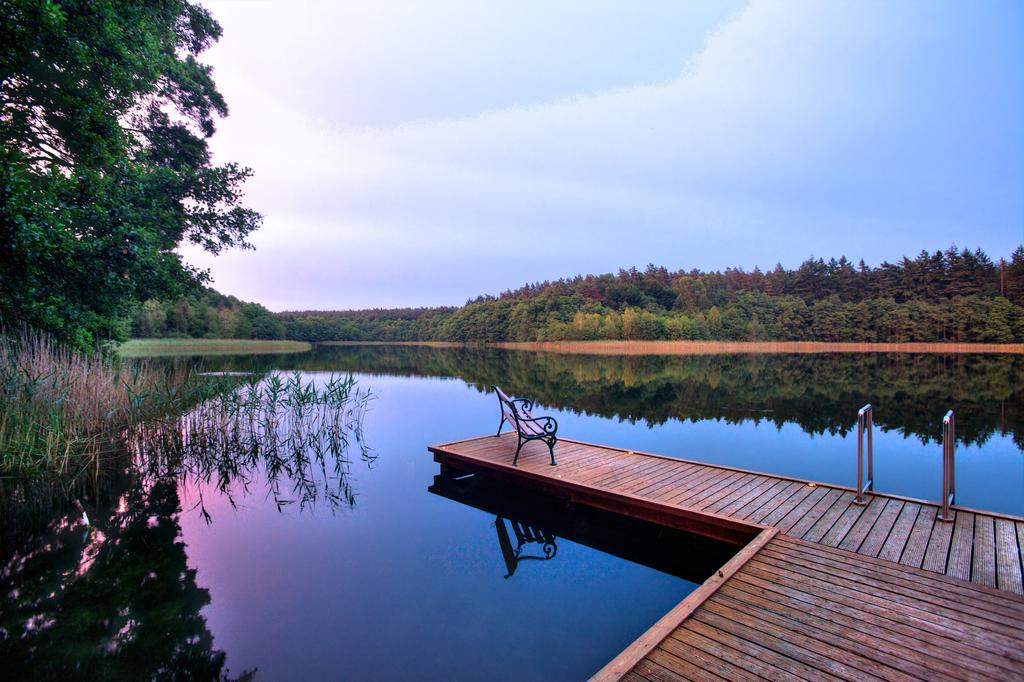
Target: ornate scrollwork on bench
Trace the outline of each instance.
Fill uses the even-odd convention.
[[[516,451],[513,461],[513,466],[517,465],[518,456],[524,444],[533,440],[543,441],[548,447],[551,459],[551,465],[556,465],[553,449],[557,441],[558,422],[552,417],[547,416],[533,417],[530,412],[534,405],[533,400],[518,398],[511,398],[496,386],[492,386],[498,398],[501,411],[501,418],[496,436],[500,436],[502,427],[507,423],[515,429],[518,438]]]
[[[495,521],[499,544],[508,573],[503,577],[510,578],[514,574],[520,562],[530,560],[544,561],[553,559],[557,553],[556,538],[553,533],[526,524],[512,519],[508,520],[508,527],[504,517],[498,516]],[[532,554],[523,552],[532,546],[537,546],[541,554]],[[517,544],[513,549],[508,529],[510,525]]]

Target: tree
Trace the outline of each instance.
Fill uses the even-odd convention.
[[[26,322],[83,348],[118,334],[117,321],[144,299],[176,297],[206,277],[183,263],[174,250],[185,241],[217,253],[227,247],[248,247],[245,237],[260,225],[260,215],[241,205],[241,185],[252,172],[235,164],[213,165],[206,140],[215,132],[214,117],[227,115],[227,108],[211,77],[211,70],[195,58],[221,35],[221,28],[206,10],[185,0],[54,2],[43,0],[13,0],[0,4],[0,194],[0,314],[5,323]]]
[[[984,329],[981,335],[981,341],[997,343],[1008,343],[1013,342],[1013,306],[1007,298],[998,297],[992,300]]]

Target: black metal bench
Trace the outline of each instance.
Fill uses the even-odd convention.
[[[544,442],[548,446],[551,458],[551,465],[556,465],[553,449],[557,441],[557,422],[554,418],[546,416],[534,417],[529,413],[533,406],[533,402],[527,399],[515,399],[511,398],[496,386],[492,386],[498,398],[501,411],[501,418],[496,436],[500,436],[502,427],[506,422],[516,430],[518,439],[516,451],[513,461],[513,466],[517,466],[517,460],[522,446],[527,442],[536,440]]]

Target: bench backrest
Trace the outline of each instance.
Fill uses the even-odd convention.
[[[512,399],[498,387],[494,385],[494,389],[499,399],[503,415],[506,417],[510,424],[514,426],[519,418],[531,418],[530,414],[526,409],[521,406],[517,407],[512,403]]]

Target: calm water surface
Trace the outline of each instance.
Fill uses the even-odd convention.
[[[201,671],[196,677],[256,670],[256,679],[582,679],[595,671],[728,558],[732,548],[530,495],[478,478],[441,478],[425,446],[493,431],[499,420],[491,383],[540,403],[533,413],[555,415],[565,436],[850,486],[856,470],[855,413],[865,401],[875,404],[876,490],[936,500],[940,485],[940,423],[946,408],[957,409],[959,504],[1024,514],[1024,366],[1019,358],[988,356],[845,355],[669,357],[589,357],[463,349],[335,347],[300,355],[203,360],[210,369],[298,371],[317,379],[349,370],[374,396],[363,427],[370,456],[351,451],[347,482],[357,494],[354,507],[318,502],[308,506],[268,493],[261,470],[227,480],[123,480],[109,501],[88,507],[98,531],[86,538],[71,516],[60,516],[7,553],[0,582],[5,599],[0,620],[0,651],[11,669],[61,672],[76,664],[82,677],[101,669],[117,679],[149,676],[161,666]]]

